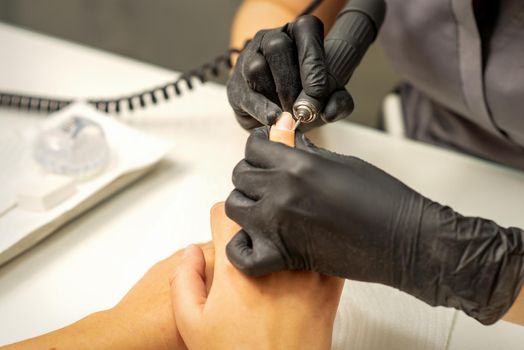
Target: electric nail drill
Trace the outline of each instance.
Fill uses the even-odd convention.
[[[371,44],[376,38],[385,16],[386,6],[384,0],[351,0],[347,6],[338,14],[336,22],[324,41],[324,45],[328,70],[328,88],[330,92],[346,85]],[[295,128],[302,123],[309,123],[317,119],[326,102],[307,95],[303,89],[293,105],[293,114],[297,122]]]

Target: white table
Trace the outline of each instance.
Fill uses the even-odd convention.
[[[182,98],[123,117],[131,124],[147,132],[175,140],[177,145],[164,164],[145,178],[59,230],[39,245],[0,269],[0,344],[16,341],[64,326],[94,311],[113,306],[153,263],[190,243],[209,239],[208,212],[212,204],[225,198],[231,189],[230,172],[241,156],[247,134],[235,124],[222,87],[209,84]],[[409,141],[389,137],[379,132],[346,123],[339,123],[325,128],[313,136],[316,143],[339,152],[357,155],[388,171],[431,198],[448,204],[465,214],[489,217],[504,225],[524,226],[521,205],[524,194],[524,174],[464,156]],[[169,80],[176,73],[132,60],[0,24],[0,46],[2,50],[0,70],[0,89],[68,97],[109,96],[142,90]],[[524,329],[502,321],[491,327],[483,327],[458,312],[419,306],[413,310],[423,313],[422,319],[438,320],[433,323],[443,325],[448,349],[523,349]],[[390,321],[376,321],[374,333],[351,331],[363,338],[353,344],[355,349],[378,349],[385,344],[387,332],[394,337],[387,349],[413,348],[426,342],[409,340],[409,331],[396,329],[391,321],[402,306],[394,304],[414,299],[388,288],[355,284],[348,292],[353,298],[350,303],[366,322],[366,313],[374,311]],[[0,110],[0,127],[34,122],[37,117],[14,111]],[[364,296],[376,292],[378,296],[373,305]],[[336,325],[341,329],[346,319]],[[428,339],[435,329],[428,329]]]

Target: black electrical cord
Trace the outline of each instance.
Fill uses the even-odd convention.
[[[154,105],[162,101],[166,101],[176,96],[180,96],[183,92],[182,85],[185,85],[188,90],[193,90],[195,80],[203,84],[211,78],[216,78],[232,68],[232,58],[234,54],[239,54],[243,49],[230,48],[225,53],[218,56],[211,61],[202,65],[199,67],[182,74],[178,78],[163,85],[137,93],[117,97],[109,99],[88,99],[87,102],[99,110],[107,113],[118,114],[125,109],[132,111],[145,108],[150,104]],[[16,109],[46,114],[60,110],[74,102],[74,99],[53,98],[42,96],[35,96],[11,92],[4,92],[0,91],[0,107]],[[323,0],[313,0],[302,12],[299,16],[310,14],[321,4]]]

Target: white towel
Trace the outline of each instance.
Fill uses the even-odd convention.
[[[369,350],[441,350],[446,349],[448,339],[456,310],[439,307],[434,308],[411,296],[392,288],[376,284],[347,281],[345,285],[334,326],[332,349]]]

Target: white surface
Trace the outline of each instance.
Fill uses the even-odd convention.
[[[10,193],[3,193],[1,194],[0,195],[0,217],[2,216],[9,211],[13,209],[16,205],[16,196]]]
[[[68,194],[73,187],[64,193],[57,192],[59,183],[43,185],[44,187],[55,186],[55,192],[41,193],[45,188],[30,185],[41,180],[45,176],[32,157],[28,157],[26,164],[17,171],[21,172],[32,172],[23,176],[28,178],[29,187],[23,182],[19,184],[13,181],[8,185],[4,183],[0,184],[0,188],[7,187],[22,187],[23,195],[18,197],[22,202],[16,207],[0,217],[0,265],[31,246],[46,236],[47,232],[42,233],[45,227],[60,219],[94,196],[105,190],[113,183],[125,175],[151,166],[156,163],[168,153],[172,146],[169,142],[146,134],[102,114],[85,104],[77,103],[38,122],[34,121],[32,126],[26,126],[24,132],[29,135],[38,133],[37,129],[61,124],[72,116],[81,116],[98,124],[104,131],[110,154],[108,163],[99,175],[76,183],[76,194],[65,200],[58,205],[50,207],[45,202],[56,202],[60,194]],[[12,128],[21,128],[17,119],[5,122]],[[13,173],[15,181],[21,174]],[[9,168],[10,164],[4,161],[4,166]],[[28,137],[27,143],[31,144],[32,138]],[[41,211],[37,212],[28,210],[36,210],[40,207]]]
[[[374,284],[350,281],[345,284],[342,298],[337,313],[333,335],[333,349],[338,350],[352,349],[395,350],[415,349],[434,350],[440,350],[445,349],[452,324],[454,311],[442,308],[432,308],[408,295],[392,288]]]
[[[384,128],[388,135],[395,137],[406,137],[403,115],[402,106],[402,102],[399,95],[395,93],[391,93],[384,98],[383,105],[383,114]]]
[[[48,174],[39,179],[36,179],[23,185],[18,191],[17,198],[17,204],[20,209],[34,211],[46,211],[51,209],[58,205],[73,195],[76,190],[73,178],[64,176]],[[5,236],[1,233],[0,231],[0,236]]]
[[[524,349],[524,327],[506,322],[499,322],[496,324],[488,327],[484,327],[474,320],[459,312],[450,339],[450,350],[467,350],[471,349],[492,350],[520,350]]]
[[[19,174],[22,168],[23,160],[27,158],[27,148],[22,134],[17,130],[10,128],[4,128],[0,127],[0,167],[3,171],[0,171],[0,218],[13,208],[16,206],[17,191],[15,186],[17,182],[21,181]]]
[[[0,269],[0,344],[18,340],[63,326],[91,312],[114,305],[143,273],[156,261],[191,242],[208,240],[210,236],[208,225],[209,209],[214,202],[225,199],[231,189],[230,174],[233,167],[241,158],[247,134],[236,125],[226,100],[224,88],[207,85],[184,98],[126,117],[130,123],[146,131],[177,141],[177,146],[169,156],[169,161],[140,182],[63,228],[32,250]],[[337,123],[313,135],[316,142],[340,152],[357,155],[385,169],[430,197],[452,205],[462,212],[490,217],[506,225],[524,226],[520,203],[524,197],[524,177],[521,173],[404,140],[391,138],[378,132],[349,124]],[[172,76],[171,72],[81,47],[0,26],[0,43],[4,50],[4,64],[0,66],[0,88],[49,94],[86,95],[100,96],[123,93],[159,84]],[[455,311],[431,308],[404,294],[385,287],[359,283],[348,283],[345,291],[338,318],[334,336],[336,347],[349,349],[445,349]],[[450,349],[490,349],[481,339],[489,332],[476,324],[461,326],[459,337],[452,331]],[[507,329],[515,330],[505,342],[507,349],[521,347],[524,331],[500,321],[489,335],[492,343],[502,344],[502,337],[508,337]],[[0,125],[23,119],[21,113],[0,111]],[[33,52],[39,52],[38,60],[28,59]]]

